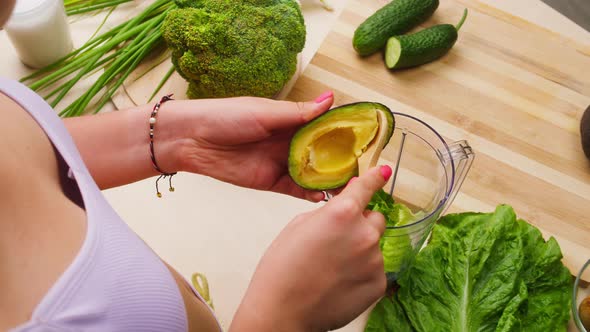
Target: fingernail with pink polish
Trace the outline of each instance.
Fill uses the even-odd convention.
[[[389,180],[392,174],[392,170],[390,166],[386,165],[380,167],[380,171],[385,181]]]
[[[319,103],[318,104],[333,96],[333,92],[332,91],[328,91],[326,92],[325,92],[315,99],[315,103]]]

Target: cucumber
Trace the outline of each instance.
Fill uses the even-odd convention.
[[[388,69],[400,69],[418,66],[435,60],[446,54],[454,45],[458,37],[458,32],[465,20],[468,12],[466,8],[461,20],[456,27],[450,24],[444,24],[436,25],[412,34],[396,36],[389,38],[387,42],[385,54],[385,63]]]
[[[359,55],[363,56],[367,56],[383,49],[389,37],[406,33],[430,17],[437,8],[439,4],[439,0],[394,0],[377,11],[363,22],[355,31],[353,39],[353,46]]]

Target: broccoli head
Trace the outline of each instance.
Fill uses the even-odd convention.
[[[248,96],[271,97],[278,93],[295,73],[297,62],[297,54],[301,52],[304,46],[306,33],[304,21],[298,4],[293,0],[175,0],[178,8],[169,12],[163,24],[162,31],[163,37],[172,52],[172,61],[179,74],[189,82],[188,94],[189,98],[210,98],[217,97]]]

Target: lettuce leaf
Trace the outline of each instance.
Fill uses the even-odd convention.
[[[382,252],[384,260],[384,268],[386,272],[399,272],[404,264],[406,264],[413,255],[413,248],[410,236],[402,231],[390,232],[386,232],[380,241],[380,248]],[[366,209],[379,212],[383,214],[386,220],[386,226],[390,227],[395,226],[400,226],[412,223],[416,220],[416,217],[409,208],[404,205],[399,203],[395,203],[391,195],[381,189],[375,193]]]
[[[392,297],[384,297],[379,301],[371,312],[364,332],[410,332],[414,331],[406,318],[402,307],[395,295]]]
[[[422,217],[423,213],[415,214],[406,206],[400,203],[395,203],[394,198],[382,189],[379,189],[373,196],[367,207],[368,210],[376,211],[382,213],[386,220],[386,226],[390,227],[395,226],[400,226],[409,224]]]
[[[572,279],[570,271],[561,262],[562,254],[557,242],[553,237],[545,242],[539,230],[522,220],[517,220],[518,225],[523,241],[525,260],[521,277],[528,292],[527,297],[527,302],[520,306],[519,310],[513,314],[513,320],[518,321],[519,325],[505,327],[502,319],[497,330],[502,331],[566,331],[566,325],[570,317],[570,303],[572,295]]]
[[[399,235],[401,236],[389,237],[385,236],[380,239],[380,248],[382,252],[384,263],[384,268],[385,272],[399,272],[409,261],[413,254],[413,249],[410,236],[406,234]]]
[[[572,280],[569,271],[561,262],[562,254],[555,239],[544,240],[538,229],[522,220],[517,220],[512,208],[502,204],[492,213],[467,213],[447,215],[434,227],[431,241],[399,275],[398,283],[400,287],[395,297],[382,299],[376,308],[384,306],[385,299],[400,305],[404,312],[390,311],[388,320],[382,319],[383,324],[393,321],[393,327],[384,327],[380,330],[373,327],[379,324],[378,313],[371,313],[368,324],[375,331],[383,331],[404,329],[408,323],[416,331],[566,331],[569,316]]]
[[[376,211],[381,213],[385,216],[387,226],[394,226],[397,221],[394,214],[394,209],[395,203],[393,197],[386,192],[382,189],[379,189],[373,196],[367,207],[368,210]]]

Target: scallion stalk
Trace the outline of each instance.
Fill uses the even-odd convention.
[[[85,92],[68,105],[60,112],[60,116],[67,117],[78,116],[86,112],[93,100],[97,100],[93,112],[99,112],[123,84],[127,78],[151,52],[164,46],[161,30],[162,23],[169,11],[177,7],[173,0],[156,0],[137,15],[129,20],[103,33],[97,34],[78,49],[52,64],[35,72],[20,81],[27,83],[32,90],[44,93],[45,98],[54,108],[62,101],[80,81],[98,72],[103,71],[100,75]],[[116,6],[120,4],[132,0],[64,0],[65,7],[70,9],[70,13],[82,13]]]
[[[67,15],[74,15],[86,13],[113,7],[117,6],[117,5],[129,2],[134,0],[64,0],[64,6],[66,10]]]

